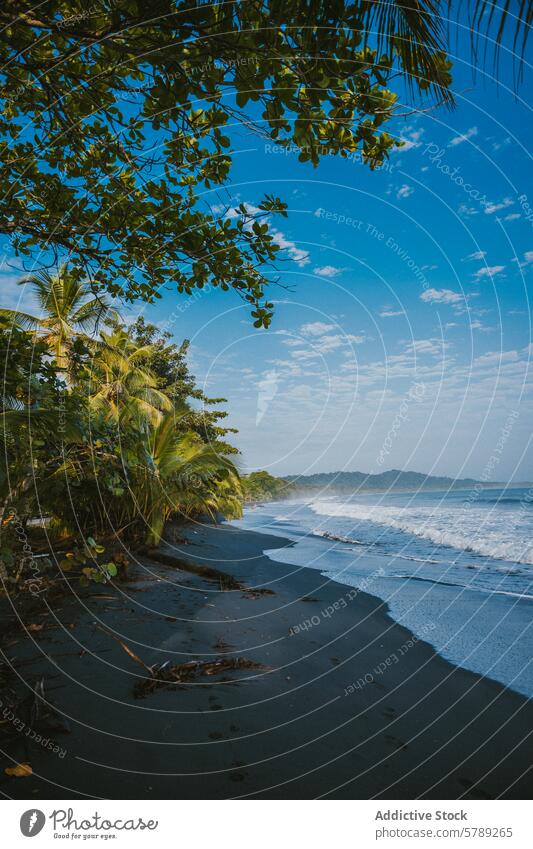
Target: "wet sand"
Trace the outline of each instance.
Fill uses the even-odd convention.
[[[15,718],[3,719],[1,792],[7,798],[292,798],[425,799],[527,798],[531,795],[533,754],[533,702],[495,682],[453,666],[391,619],[382,600],[322,577],[318,571],[272,562],[261,551],[291,544],[286,540],[221,525],[182,530],[190,544],[161,547],[165,555],[221,570],[250,588],[271,588],[273,595],[223,588],[219,581],[140,556],[127,582],[75,592],[23,615],[26,624],[44,624],[41,630],[15,632],[9,622],[1,646],[16,673],[3,678],[1,714],[16,696]],[[145,669],[121,648],[119,638],[146,664],[245,657],[267,668],[242,668],[172,686],[163,685],[138,698],[133,689],[147,680]],[[5,776],[4,767],[29,760],[34,775],[22,779]],[[32,688],[42,677],[50,710],[40,702],[37,718]],[[61,748],[62,755],[43,744],[48,737]],[[36,729],[45,740],[35,741]]]

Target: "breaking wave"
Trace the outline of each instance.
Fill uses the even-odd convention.
[[[436,507],[397,507],[326,501],[318,501],[308,505],[318,515],[343,518],[383,526],[427,540],[437,546],[445,546],[491,558],[525,564],[533,564],[533,548],[531,541],[530,517],[524,511],[472,508],[466,510],[441,504]]]

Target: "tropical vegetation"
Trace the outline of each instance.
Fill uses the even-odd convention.
[[[237,516],[241,513],[242,491],[238,469],[232,456],[237,451],[224,440],[229,430],[220,424],[226,412],[217,407],[224,399],[209,399],[195,384],[186,364],[187,342],[178,348],[162,333],[141,318],[127,328],[109,304],[95,299],[88,283],[74,270],[62,266],[55,274],[33,276],[21,281],[34,295],[41,310],[41,318],[17,310],[0,312],[2,386],[0,484],[2,532],[2,560],[19,573],[21,558],[30,561],[24,542],[38,518],[55,545],[80,537],[96,541],[112,538],[132,543],[158,544],[170,517]]]
[[[250,503],[269,502],[288,498],[295,494],[295,489],[289,481],[282,478],[275,477],[266,471],[262,470],[254,472],[242,477],[242,484],[245,502]]]

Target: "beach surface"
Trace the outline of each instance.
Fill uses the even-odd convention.
[[[527,798],[531,795],[533,754],[533,702],[498,683],[450,664],[426,642],[392,620],[381,599],[324,577],[319,571],[270,560],[262,551],[292,545],[288,540],[224,525],[191,525],[179,532],[187,541],[161,546],[166,563],[138,555],[126,582],[78,591],[73,584],[58,601],[12,606],[3,601],[2,751],[1,790],[5,798],[189,799],[260,798],[299,799],[322,798],[458,799]],[[239,658],[258,664],[201,675],[179,684],[150,683],[144,666]],[[6,775],[4,769],[22,761],[30,763],[34,774],[19,778]],[[198,573],[197,566],[220,570],[241,583],[237,589],[220,577]],[[33,693],[41,681],[41,698]]]

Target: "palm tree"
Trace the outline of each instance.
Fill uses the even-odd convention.
[[[242,494],[239,473],[235,464],[217,450],[218,444],[206,444],[196,433],[180,431],[179,423],[186,410],[167,412],[158,425],[144,440],[134,468],[132,490],[137,506],[148,527],[147,543],[158,545],[166,523],[171,515],[179,512],[183,515],[206,513],[214,517],[218,511],[230,516],[240,515],[242,502],[239,496]]]
[[[352,19],[357,21],[363,32],[376,39],[378,55],[385,50],[390,56],[398,52],[409,86],[417,79],[434,92],[437,99],[449,105],[453,105],[453,98],[446,81],[446,67],[442,60],[447,50],[446,26],[448,18],[457,20],[462,15],[464,7],[460,0],[355,0],[350,9]],[[499,5],[496,0],[474,0],[466,6],[472,45],[475,54],[480,36],[486,38],[485,45],[492,44],[494,56],[497,61],[499,49],[508,30],[514,29],[512,36],[512,51],[518,58],[519,69],[522,70],[526,44],[533,17],[533,10],[530,0],[505,0]]]
[[[142,426],[144,422],[155,426],[160,420],[163,412],[171,409],[172,403],[166,395],[157,388],[157,378],[144,362],[153,354],[153,345],[137,346],[125,331],[115,327],[112,333],[101,332],[89,380],[89,394],[92,408],[107,419],[123,425],[130,423]]]
[[[42,317],[16,310],[0,309],[0,315],[8,319],[23,329],[34,331],[45,340],[55,357],[59,370],[68,371],[71,364],[73,343],[79,337],[88,342],[100,325],[108,322],[115,314],[104,298],[95,296],[88,281],[82,278],[78,272],[63,265],[53,274],[44,270],[20,280],[19,285],[29,286],[35,296],[42,313]]]

